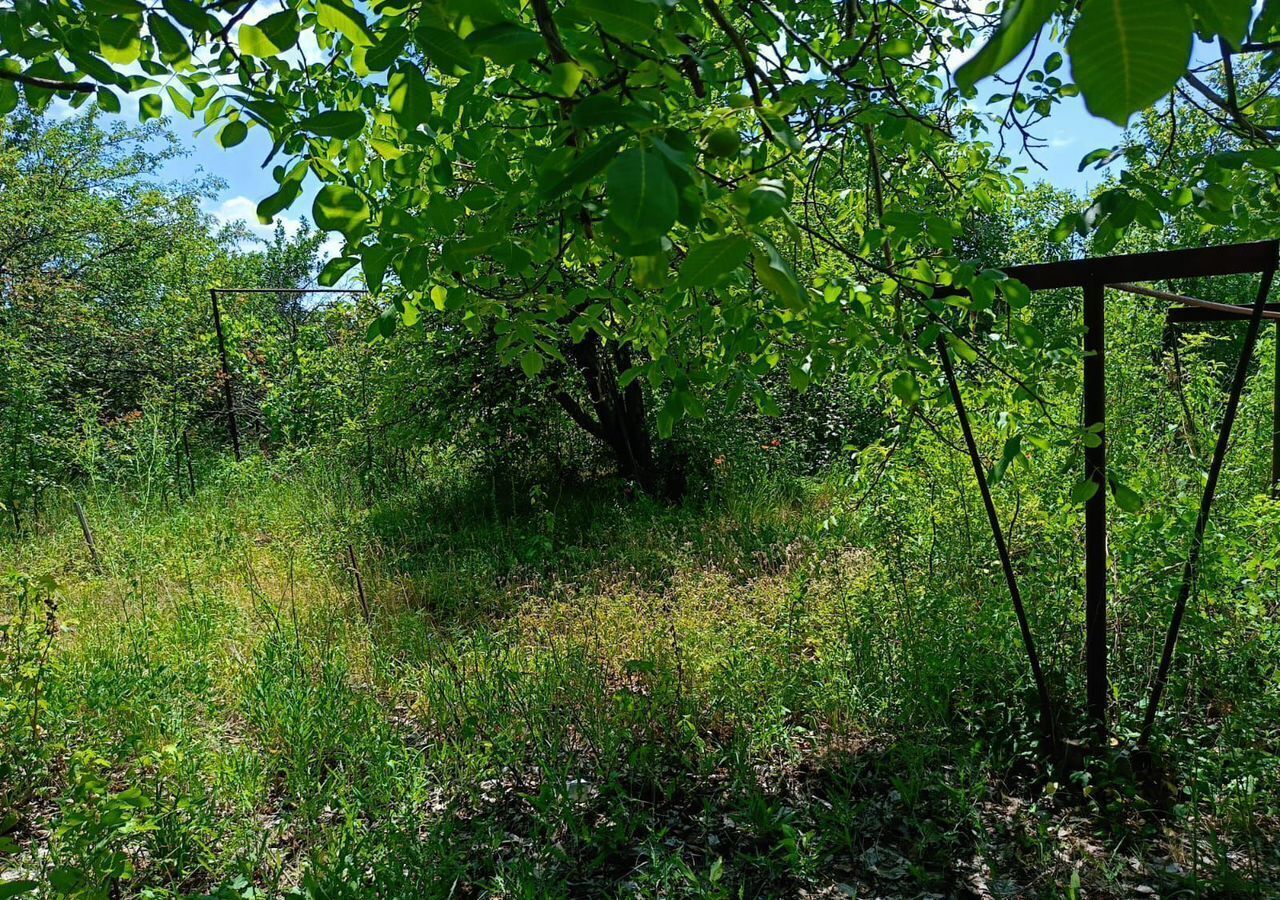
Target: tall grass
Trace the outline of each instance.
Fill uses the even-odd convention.
[[[310,456],[208,471],[199,496],[184,503],[105,490],[84,498],[104,562],[101,576],[89,566],[74,517],[51,518],[47,533],[8,549],[16,573],[7,580],[0,726],[5,879],[29,879],[48,896],[738,896],[979,894],[1129,896],[1143,884],[1163,892],[1264,894],[1278,874],[1277,641],[1271,571],[1238,572],[1221,560],[1203,590],[1209,612],[1192,618],[1161,745],[1181,786],[1166,809],[1154,808],[1116,757],[1072,774],[1047,768],[1035,750],[1031,692],[1015,627],[963,463],[921,451],[895,467],[873,495],[835,475],[802,480],[725,467],[684,507],[627,497],[608,483],[564,492],[446,465],[425,482],[385,490],[367,505],[362,487]],[[1072,551],[1079,525],[1026,494],[1013,535],[1037,632],[1062,700],[1079,698],[1080,616]],[[1149,676],[1148,644],[1163,601],[1141,578],[1117,582],[1117,696],[1135,698]],[[1223,543],[1246,542],[1278,524],[1271,507],[1240,500],[1221,524]],[[1160,530],[1134,522],[1124,540],[1156,546]],[[369,622],[357,598],[349,546],[369,598]]]

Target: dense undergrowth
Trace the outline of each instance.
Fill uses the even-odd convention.
[[[1116,579],[1114,642],[1117,747],[1075,772],[1046,766],[1036,748],[1032,694],[1014,624],[963,461],[927,454],[891,466],[875,488],[832,475],[807,479],[725,462],[682,507],[630,496],[608,481],[556,493],[506,476],[441,465],[433,479],[369,498],[307,455],[208,471],[196,499],[166,504],[116,490],[86,498],[103,565],[95,574],[73,514],[50,518],[44,534],[7,549],[0,703],[0,799],[5,878],[52,895],[95,896],[814,896],[1265,896],[1280,876],[1276,589],[1275,508],[1241,491],[1217,530],[1218,547],[1189,624],[1157,749],[1169,784],[1155,795],[1132,773],[1124,747],[1153,663],[1164,609],[1159,572]],[[1026,499],[1013,535],[1055,691],[1071,710],[1082,698],[1076,518],[1044,515]],[[1155,545],[1148,515],[1120,525],[1116,546]],[[1233,569],[1231,549],[1251,545],[1250,574]]]

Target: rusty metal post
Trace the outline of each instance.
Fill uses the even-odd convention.
[[[1098,486],[1085,505],[1085,640],[1087,712],[1101,747],[1105,745],[1108,693],[1107,560],[1108,556],[1107,511],[1106,416],[1104,286],[1096,281],[1084,285],[1083,321],[1085,330],[1083,340],[1084,357],[1083,412],[1084,425],[1097,439],[1093,446],[1085,446],[1085,478]]]
[[[182,434],[182,442],[189,488],[189,495],[194,498],[196,492],[194,475],[187,429],[184,427]]]
[[[223,384],[224,400],[227,417],[229,434],[231,438],[236,461],[240,462],[242,458],[237,424],[235,416],[233,401],[233,394],[218,300],[218,290],[210,288],[210,293],[216,334],[218,345],[221,367],[220,377]]]
[[[73,505],[79,521],[84,539],[89,552],[93,568],[96,574],[101,574],[101,564],[96,545],[86,514],[82,505],[78,500],[73,500]]]
[[[356,584],[359,602],[364,620],[368,625],[371,621],[371,612],[366,595],[362,576],[359,569],[353,545],[348,543],[347,550],[350,567]]]

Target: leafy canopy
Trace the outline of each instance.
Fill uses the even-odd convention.
[[[1192,32],[1240,46],[1251,23],[1251,0],[1084,0],[1016,0],[983,12],[933,0],[741,2],[722,0],[290,0],[264,5],[248,0],[53,0],[0,9],[0,107],[16,104],[17,84],[36,107],[57,92],[119,110],[119,93],[138,94],[144,120],[171,109],[200,121],[231,148],[256,127],[270,134],[276,190],[257,209],[266,220],[295,203],[308,177],[323,183],[312,210],[318,225],[345,237],[345,250],[322,274],[329,283],[356,269],[372,287],[396,286],[395,309],[412,319],[430,308],[457,312],[476,333],[493,330],[503,359],[533,375],[566,361],[566,348],[589,332],[639,351],[624,378],[669,387],[663,427],[699,407],[692,390],[719,385],[769,408],[759,378],[784,364],[800,385],[839,368],[858,347],[882,347],[883,378],[905,405],[917,403],[927,347],[955,323],[955,307],[980,314],[1007,293],[1010,306],[1026,305],[1020,291],[997,274],[954,258],[961,215],[1016,187],[985,138],[985,117],[969,102],[978,81],[1001,70],[1051,29],[1063,34],[1078,86],[1050,74],[1061,62],[1046,61],[1032,104],[1043,113],[1079,89],[1094,112],[1120,122],[1167,93],[1187,70]],[[955,54],[981,46],[952,82],[946,68]],[[1254,31],[1276,18],[1280,0],[1269,0]],[[937,285],[962,289],[945,301],[934,297]],[[394,314],[375,329],[389,334]]]

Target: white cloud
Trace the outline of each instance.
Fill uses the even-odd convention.
[[[243,194],[225,200],[216,205],[206,204],[206,209],[218,223],[225,225],[241,223],[247,226],[254,237],[268,241],[274,234],[277,222],[282,224],[287,235],[292,236],[297,233],[301,226],[301,219],[283,214],[277,215],[269,225],[260,224],[256,214],[256,202]],[[342,254],[343,238],[335,233],[329,233],[319,248],[318,255],[322,262]]]
[[[341,255],[344,244],[343,238],[339,234],[330,233],[319,247],[318,252],[319,257],[322,261],[326,261],[330,259]]]
[[[207,209],[220,224],[227,225],[237,223],[244,223],[254,236],[268,240],[274,233],[277,222],[283,224],[286,234],[291,236],[297,232],[301,226],[300,220],[283,214],[277,215],[269,225],[262,225],[257,218],[256,211],[257,202],[243,195],[239,195],[223,201],[220,205],[212,207],[205,205]]]
[[[1069,134],[1063,130],[1059,129],[1048,142],[1048,146],[1054,149],[1059,149],[1067,147],[1075,143],[1075,137]]]

